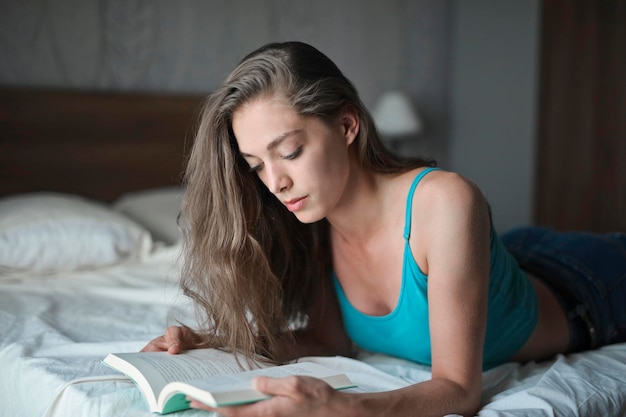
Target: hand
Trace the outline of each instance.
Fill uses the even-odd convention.
[[[331,415],[342,415],[340,407],[346,404],[348,394],[343,394],[335,390],[322,380],[310,377],[300,376],[292,376],[284,378],[257,377],[254,381],[254,388],[273,397],[248,405],[213,408],[191,399],[190,407],[215,412],[226,417],[243,417],[262,416],[285,417],[291,416],[324,417]]]
[[[150,341],[141,351],[144,352],[149,352],[166,351],[171,354],[177,354],[196,346],[197,336],[190,328],[182,326],[171,326],[166,329],[165,334]]]

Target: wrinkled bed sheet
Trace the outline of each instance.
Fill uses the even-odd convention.
[[[0,417],[50,417],[85,416],[145,417],[152,415],[134,384],[100,362],[109,352],[137,351],[176,319],[191,320],[190,308],[179,294],[177,286],[176,248],[170,248],[157,253],[141,263],[131,263],[100,270],[41,277],[0,277],[0,411]],[[511,416],[586,416],[618,417],[626,416],[626,344],[617,344],[591,352],[557,357],[552,361],[523,364],[506,364],[484,373],[483,407],[478,415],[482,417]],[[341,357],[315,357],[311,360],[344,370],[357,386],[356,391],[385,391],[428,379],[430,368],[386,356],[362,352],[358,360]],[[188,410],[171,416],[209,416],[206,412]]]

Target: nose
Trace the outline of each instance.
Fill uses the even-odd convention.
[[[285,191],[289,189],[293,184],[291,179],[288,174],[277,165],[272,165],[270,166],[266,165],[266,169],[264,170],[266,174],[265,182],[267,187],[273,194],[277,194]]]

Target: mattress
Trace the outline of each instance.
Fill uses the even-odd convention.
[[[146,417],[152,415],[134,383],[100,362],[109,352],[139,351],[148,341],[162,333],[166,326],[179,322],[193,322],[192,309],[187,299],[180,294],[177,281],[181,246],[174,235],[166,244],[148,240],[148,248],[132,249],[123,261],[68,270],[51,270],[50,265],[35,271],[13,268],[0,271],[0,405],[0,417],[51,417],[84,416]],[[594,416],[611,417],[626,416],[626,344],[616,344],[588,352],[558,356],[545,362],[508,363],[485,372],[481,411],[477,415],[484,417],[509,416]],[[312,357],[307,359],[344,371],[357,386],[356,392],[386,391],[429,379],[431,375],[428,367],[388,356],[362,351],[356,359],[343,357]],[[209,415],[203,411],[190,410],[173,414],[188,417]],[[145,236],[138,234],[135,241],[145,243]]]

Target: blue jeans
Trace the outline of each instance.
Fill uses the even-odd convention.
[[[570,352],[592,349],[609,344],[626,341],[626,234],[620,233],[561,232],[538,226],[527,226],[514,229],[500,236],[503,242],[522,268],[543,281],[552,291],[562,306],[568,319],[570,332]]]

